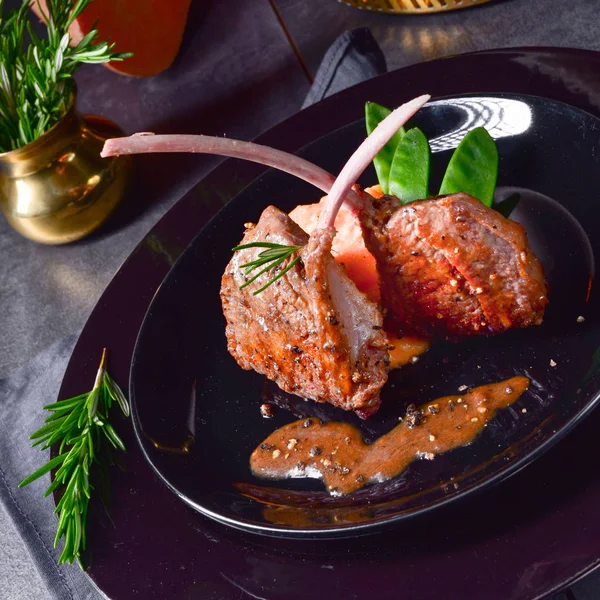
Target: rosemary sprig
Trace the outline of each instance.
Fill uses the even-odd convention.
[[[34,447],[43,444],[40,449],[45,450],[59,443],[57,456],[19,483],[19,488],[27,485],[53,469],[57,469],[54,479],[45,492],[45,498],[59,487],[63,487],[62,496],[55,509],[58,514],[58,523],[54,546],[64,537],[64,548],[57,563],[78,561],[82,569],[81,553],[86,547],[86,519],[92,487],[89,478],[91,463],[101,464],[111,460],[110,447],[125,451],[124,444],[108,420],[108,414],[113,402],[117,402],[125,415],[129,416],[129,405],[121,389],[112,379],[106,370],[107,353],[105,348],[93,388],[90,392],[44,406],[52,414],[44,420],[46,424],[30,436]]]
[[[231,251],[237,251],[250,248],[268,248],[259,253],[257,259],[241,266],[247,275],[256,269],[264,265],[267,265],[239,288],[242,289],[254,282],[260,276],[270,270],[274,269],[299,250],[304,246],[284,245],[265,242],[255,242],[236,246]],[[268,287],[284,275],[298,263],[300,257],[296,256],[284,269],[278,272],[275,276],[259,289],[253,292],[253,295],[257,295]]]
[[[83,63],[98,63],[127,58],[132,54],[112,52],[114,44],[97,41],[98,32],[95,27],[75,46],[70,45],[71,39],[68,28],[89,4],[91,0],[47,0],[48,13],[42,13],[47,26],[47,38],[41,38],[35,33],[30,20],[30,1],[23,0],[21,7],[4,14],[4,0],[0,0],[0,152],[10,151],[32,142],[57,123],[66,114],[74,87],[73,72]]]

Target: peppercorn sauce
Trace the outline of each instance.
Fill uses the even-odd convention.
[[[260,477],[278,479],[311,477],[323,479],[328,491],[333,494],[350,494],[368,483],[385,481],[399,475],[414,460],[423,458],[432,460],[436,455],[471,443],[493,418],[497,411],[514,403],[528,388],[529,380],[521,375],[501,382],[479,386],[464,394],[443,397],[418,407],[412,405],[401,423],[371,444],[365,443],[359,430],[350,424],[339,422],[324,422],[316,418],[300,419],[276,430],[255,449],[250,458],[250,466],[253,473]]]

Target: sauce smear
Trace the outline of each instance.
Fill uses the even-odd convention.
[[[446,396],[417,408],[411,405],[403,422],[371,444],[365,443],[360,432],[351,424],[336,422],[323,422],[313,417],[293,422],[275,431],[256,448],[250,458],[251,471],[257,476],[274,479],[297,478],[322,478],[331,494],[350,494],[367,483],[384,481],[399,475],[414,460],[424,458],[431,460],[436,455],[471,443],[500,409],[514,403],[529,386],[529,380],[520,375],[501,382],[480,386],[463,395]]]
[[[398,337],[391,333],[387,332],[390,348],[389,352],[390,360],[390,370],[395,369],[416,361],[418,356],[427,351],[431,344],[426,340],[410,336]]]

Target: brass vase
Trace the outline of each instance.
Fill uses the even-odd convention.
[[[83,116],[76,111],[74,95],[69,110],[60,122],[36,140],[18,149],[0,154],[0,207],[9,224],[25,237],[44,244],[63,244],[82,238],[102,224],[114,209],[124,194],[131,166],[131,157],[100,158],[100,152],[106,139],[124,135],[114,123],[97,116]]]

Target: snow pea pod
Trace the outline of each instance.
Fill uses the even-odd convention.
[[[384,193],[389,194],[389,175],[395,152],[397,147],[405,133],[404,127],[400,129],[385,145],[376,156],[373,161],[376,171],[379,183]],[[391,113],[389,109],[373,102],[367,102],[365,105],[365,116],[367,133],[369,136],[379,123]]]
[[[440,190],[440,195],[464,192],[478,199],[487,206],[492,205],[498,173],[498,151],[494,140],[482,126],[472,130],[465,136],[453,154],[444,176]]]
[[[389,182],[389,193],[397,197],[402,203],[406,204],[418,199],[423,199],[429,196],[428,186],[430,171],[430,149],[428,141],[423,132],[417,128],[413,128],[406,133],[398,145],[394,157],[390,171]]]

